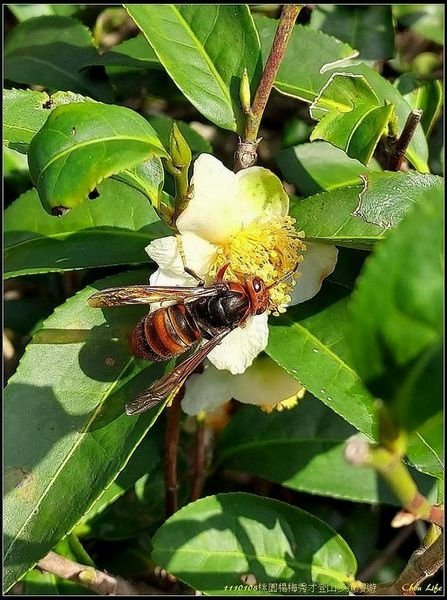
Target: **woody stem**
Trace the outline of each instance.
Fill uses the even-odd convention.
[[[279,24],[272,45],[271,49],[260,80],[251,109],[247,112],[243,137],[240,141],[235,154],[235,172],[253,166],[257,160],[258,133],[262,117],[276,77],[292,33],[294,24],[303,5],[292,4],[283,6]]]
[[[177,462],[178,448],[180,429],[181,405],[181,400],[183,396],[183,387],[173,400],[171,405],[167,410],[167,423],[165,437],[165,510],[167,518],[176,512],[178,508],[178,493]]]

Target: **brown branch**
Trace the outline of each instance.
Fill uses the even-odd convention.
[[[264,70],[251,109],[252,116],[248,121],[248,126],[246,130],[246,139],[252,141],[256,140],[261,119],[263,114],[277,74],[287,48],[294,25],[302,6],[292,4],[283,6],[280,20]]]
[[[138,587],[121,577],[112,575],[82,564],[72,561],[53,552],[49,552],[47,556],[40,560],[36,566],[39,570],[47,572],[72,581],[95,592],[100,595],[158,595],[160,591],[145,584],[139,584]]]
[[[271,49],[260,80],[251,109],[246,116],[244,138],[240,140],[235,155],[235,164],[234,168],[235,172],[254,165],[257,159],[258,133],[262,117],[276,77],[292,33],[294,24],[303,5],[295,4],[283,5],[279,24],[272,45]]]
[[[167,410],[167,423],[165,437],[165,510],[167,518],[176,512],[178,508],[178,492],[177,469],[177,462],[178,446],[180,430],[181,402],[184,393],[182,388],[173,400],[171,405]]]
[[[368,595],[416,595],[416,592],[423,592],[428,590],[422,588],[422,583],[427,579],[435,574],[442,566],[444,562],[443,553],[443,535],[440,535],[428,548],[422,547],[415,551],[410,558],[406,566],[394,582],[389,584],[377,585],[375,591]]]
[[[364,581],[369,579],[380,569],[391,560],[402,544],[411,536],[415,529],[415,523],[401,529],[398,533],[385,548],[381,551],[380,555],[376,558],[368,565],[364,569],[358,576],[358,580]]]
[[[384,479],[400,503],[403,508],[393,520],[392,525],[396,527],[409,524],[418,519],[427,521],[443,527],[444,521],[444,506],[433,506],[419,491],[415,482],[406,466],[401,459],[400,452],[394,452],[382,445],[372,446],[365,440],[358,436],[354,436],[348,440],[345,451],[345,458],[351,465],[370,467],[376,470]]]
[[[414,109],[410,113],[407,118],[406,122],[401,134],[396,142],[391,156],[389,160],[388,169],[391,171],[398,171],[401,169],[405,154],[413,137],[417,127],[421,120],[423,111],[418,109]]]
[[[191,501],[195,501],[201,497],[203,487],[205,466],[205,434],[204,419],[198,417],[196,420],[195,445],[194,462],[191,492]]]

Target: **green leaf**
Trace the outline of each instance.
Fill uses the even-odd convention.
[[[372,249],[375,243],[386,236],[389,229],[396,226],[408,210],[416,203],[423,203],[433,193],[441,193],[443,189],[443,181],[440,177],[412,172],[370,172],[364,176],[364,185],[339,188],[332,191],[324,192],[292,203],[290,213],[296,220],[298,229],[305,231],[306,239],[348,247],[363,249]]]
[[[340,74],[334,73],[322,89],[310,108],[310,116],[319,121],[312,132],[310,140],[323,139],[344,150],[351,158],[355,158],[364,164],[368,164],[382,135],[386,132],[389,122],[393,115],[393,106],[389,104],[383,106],[367,81],[362,75]]]
[[[30,173],[44,207],[50,214],[59,207],[72,208],[83,202],[98,183],[109,176],[131,168],[146,160],[155,156],[167,156],[166,152],[153,129],[146,120],[135,112],[125,107],[95,103],[75,103],[64,106],[60,106],[53,110],[43,127],[33,138],[29,148],[29,161]]]
[[[293,117],[285,122],[282,132],[282,147],[287,148],[291,146],[308,142],[313,127],[308,122],[303,120],[298,117]]]
[[[387,487],[382,484],[376,472],[371,469],[360,470],[347,463],[344,457],[345,443],[348,437],[356,433],[354,429],[308,393],[296,408],[267,414],[254,407],[242,407],[222,432],[218,448],[218,466],[248,473],[299,491],[353,501],[371,503],[385,503],[397,505],[397,501]],[[431,489],[433,484],[432,478],[424,478],[425,489]]]
[[[147,540],[147,534],[152,535],[165,519],[165,482],[163,453],[164,425],[163,421],[158,421],[137,448],[125,468],[110,487],[106,490],[74,530],[77,535],[87,539],[122,540],[134,538],[135,542],[133,550],[138,551],[135,547],[142,539]],[[177,470],[179,484],[178,493],[179,506],[186,504],[189,498],[188,467],[180,452],[178,457]],[[145,561],[149,561],[150,552],[147,552]],[[121,568],[115,572],[121,575]]]
[[[392,7],[388,5],[345,6],[327,4],[329,5],[317,5],[312,11],[310,24],[312,28],[332,36],[348,44],[359,51],[359,57],[363,60],[382,60],[392,58],[394,54],[394,29],[392,15]]]
[[[208,153],[212,152],[212,145],[206,140],[189,125],[186,123],[181,121],[175,120],[182,134],[185,138],[193,153],[197,154],[202,153]],[[169,148],[169,137],[174,119],[163,115],[158,115],[156,116],[150,116],[146,117],[148,121],[157,133],[160,140],[165,148]]]
[[[442,411],[430,419],[410,436],[407,451],[407,456],[410,460],[412,465],[420,471],[434,476],[440,479],[444,478],[444,443],[443,416]]]
[[[443,275],[442,255],[443,251],[443,216],[442,195],[437,187],[426,191],[424,201],[417,203],[370,259],[359,281],[351,306],[351,325],[347,333],[355,366],[373,395],[387,402],[399,426],[409,431],[416,429],[441,410],[442,388]]]
[[[424,80],[419,78],[414,74],[409,72],[401,75],[393,84],[399,91],[408,103],[412,109],[419,109],[423,111],[421,120],[421,124],[427,138],[429,137],[434,125],[440,116],[443,102],[443,89],[440,80]]]
[[[398,121],[397,126],[398,133],[401,133],[411,108],[394,86],[375,71],[362,63],[343,67],[340,62],[357,55],[350,47],[324,34],[302,26],[295,26],[284,58],[274,84],[280,92],[311,103],[315,100],[321,89],[333,74],[335,69],[337,73],[359,75],[363,75],[377,97],[380,105],[393,104]],[[426,140],[421,126],[418,126],[405,155],[420,172],[429,172],[427,163],[428,151]],[[264,65],[269,52],[278,21],[264,17],[256,17],[255,22],[260,35],[262,55]]]
[[[176,84],[193,105],[208,119],[220,127],[234,131],[240,131],[244,121],[239,97],[239,84],[245,67],[247,71],[254,90],[260,75],[259,52],[259,40],[248,7],[243,5],[126,5],[127,10],[154,50],[158,58]]]
[[[5,392],[4,413],[5,428],[4,583],[6,591],[66,534],[70,531],[121,471],[160,411],[156,409],[136,419],[124,414],[124,403],[147,387],[164,372],[162,366],[143,364],[132,357],[128,348],[126,336],[147,308],[124,307],[117,311],[93,310],[86,301],[95,290],[116,285],[125,285],[145,281],[148,274],[133,272],[111,277],[84,289],[56,310],[32,339],[15,375],[11,378]]]
[[[162,195],[162,191],[164,180],[164,172],[162,163],[160,159],[156,157],[145,161],[121,172],[113,176],[114,179],[121,181],[145,195],[155,209],[158,209]]]
[[[105,67],[118,66],[131,67],[149,69],[161,69],[163,68],[155,53],[142,34],[140,34],[135,37],[120,43],[96,58],[93,64],[107,66]]]
[[[277,587],[276,593],[287,592],[287,583],[296,584],[298,593],[314,582],[331,591],[346,591],[355,574],[357,568],[355,558],[345,541],[324,522],[306,512],[279,501],[242,493],[230,493],[207,497],[185,507],[173,515],[158,531],[153,539],[154,550],[152,555],[155,562],[192,587],[208,595],[222,595],[269,593],[268,585],[274,583]],[[281,584],[285,584],[285,590],[278,589]]]
[[[162,442],[158,427],[155,425],[138,446],[126,465],[112,484],[108,487],[104,491],[89,510],[83,517],[82,521],[74,528],[74,533],[80,537],[85,537],[89,535],[90,531],[90,527],[89,522],[100,514],[118,499],[124,495],[138,480],[148,473],[152,476],[153,472],[160,466]]]
[[[364,64],[358,64],[336,70],[348,74],[360,75],[364,76],[378,98],[380,105],[392,104],[397,118],[397,133],[399,136],[404,127],[411,108],[394,86],[375,71]],[[409,145],[405,155],[417,170],[423,173],[429,173],[427,162],[428,156],[428,149],[426,139],[421,125],[418,125]]]
[[[376,426],[373,400],[350,363],[349,351],[344,334],[349,322],[349,314],[347,308],[350,290],[331,281],[325,283],[321,292],[311,300],[288,309],[281,317],[269,319],[269,341],[265,352],[315,396],[354,427],[374,439]]]
[[[47,15],[55,15],[70,16],[76,13],[84,5],[59,5],[37,4],[8,4],[7,6],[19,22],[27,20],[31,18]]]
[[[340,41],[321,32],[299,25],[295,25],[284,57],[274,83],[275,87],[282,93],[295,97],[310,103],[314,101],[319,91],[330,77],[326,72],[332,68],[339,67],[341,63],[356,56],[358,52]],[[265,65],[278,24],[277,20],[255,15],[254,19],[261,43],[261,48],[263,63]]]
[[[306,196],[312,195],[325,190],[331,190],[346,186],[359,185],[361,175],[381,169],[373,160],[368,168],[360,162],[347,156],[344,151],[326,142],[318,141],[313,143],[304,143],[281,151],[277,158],[278,165],[285,179],[296,186],[299,195]]]
[[[5,186],[4,191],[5,197],[9,203],[10,198],[16,197],[28,190],[32,186],[26,156],[8,147],[4,147],[3,158],[3,174]]]
[[[72,560],[90,566],[95,566],[94,562],[81,543],[76,535],[72,533],[70,533],[57,544],[54,548],[55,552]]]
[[[160,461],[147,475],[143,475],[126,494],[121,496],[98,514],[91,517],[89,512],[83,526],[82,535],[89,539],[116,541],[134,539],[134,552],[141,539],[149,542],[148,536],[152,536],[165,520],[165,484],[164,461]],[[178,502],[180,507],[186,504],[189,500],[188,472],[186,464],[180,453],[178,459],[177,468],[178,482]],[[163,449],[163,440],[157,435],[158,452]],[[146,552],[146,561],[149,561],[150,552]],[[149,432],[152,437],[154,428]]]
[[[318,194],[292,203],[289,214],[296,219],[297,228],[304,231],[307,240],[334,244],[345,247],[367,250],[372,249],[375,243],[383,238],[386,233],[385,229],[374,224],[367,223],[364,219],[355,214],[362,190],[362,186],[349,186]]]
[[[3,95],[4,111],[3,115],[4,121],[3,126],[3,144],[19,152],[26,153],[30,142],[34,135],[44,124],[49,114],[48,109],[43,108],[44,104],[48,102],[50,98],[48,94],[31,90],[19,90],[13,89],[3,91]]]
[[[57,92],[50,97],[47,93],[30,90],[12,90],[3,90],[4,114],[3,144],[21,153],[27,153],[29,145],[33,137],[45,123],[50,113],[56,106],[73,102],[94,102],[90,99],[70,92]]]
[[[393,5],[393,15],[401,24],[408,27],[417,33],[441,45],[444,43],[444,28],[443,24],[444,16],[444,12],[443,5],[429,4],[420,5],[419,3],[414,5]]]
[[[89,30],[76,19],[63,16],[43,16],[26,20],[13,28],[7,38],[5,46],[5,78],[11,81],[31,85],[39,85],[49,89],[75,92],[108,102],[113,101],[113,92],[104,77],[88,68],[97,55]]]
[[[380,173],[371,173],[364,178],[365,186],[360,195],[360,202],[354,214],[369,223],[385,228],[395,227],[413,204],[425,202],[443,193],[443,179],[437,176],[412,172],[384,172]]]
[[[4,171],[4,175],[5,179],[9,178],[14,176],[14,174],[22,176],[30,175],[29,174],[28,166],[26,157],[22,154],[14,150],[9,147],[5,147],[4,150],[3,157],[4,161],[3,165]]]
[[[98,187],[99,197],[75,208],[62,219],[56,219],[45,212],[40,204],[36,190],[31,190],[24,194],[6,209],[4,231],[4,265],[6,278],[29,274],[125,264],[147,264],[149,260],[144,248],[152,240],[168,234],[168,230],[159,220],[146,198],[126,185],[117,181],[109,180],[104,182]]]

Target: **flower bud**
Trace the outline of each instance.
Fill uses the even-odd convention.
[[[239,94],[242,107],[245,114],[249,113],[251,109],[251,96],[249,79],[247,70],[245,67],[244,69],[240,84]]]
[[[88,567],[78,573],[78,578],[80,582],[85,584],[87,585],[91,585],[94,581],[96,578],[96,573],[94,568],[90,567]]]
[[[188,168],[191,162],[192,158],[191,150],[180,130],[175,122],[173,122],[170,135],[170,152],[173,165],[178,168]]]

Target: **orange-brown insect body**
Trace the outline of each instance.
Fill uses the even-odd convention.
[[[165,308],[161,308],[143,318],[137,325],[132,333],[130,341],[131,350],[137,357],[152,361],[164,361],[184,353],[202,339],[210,339],[223,329],[231,329],[244,324],[248,316],[264,312],[268,306],[268,293],[263,281],[258,278],[249,278],[242,284],[232,282],[227,284],[225,289],[219,291],[213,296],[195,299],[185,304],[180,303]]]
[[[270,307],[269,288],[294,274],[295,269],[267,288],[263,280],[257,277],[249,277],[242,283],[222,281],[227,265],[218,272],[216,282],[208,287],[201,285],[195,287],[176,287],[137,285],[108,288],[98,291],[89,298],[89,303],[92,307],[105,308],[127,305],[139,305],[168,302],[175,303],[151,312],[138,323],[131,335],[130,343],[132,351],[136,356],[152,361],[167,360],[184,353],[202,340],[207,340],[178,366],[155,382],[144,392],[126,404],[126,413],[130,415],[139,414],[153,407],[177,393],[187,378],[201,363],[212,350],[221,343],[228,334],[239,326],[243,327],[249,316],[262,314]]]

